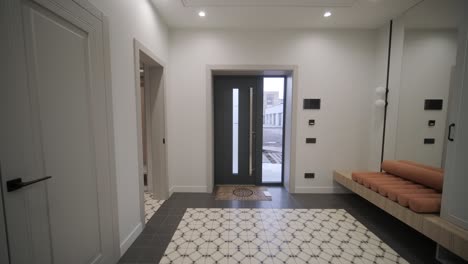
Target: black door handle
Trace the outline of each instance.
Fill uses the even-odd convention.
[[[24,182],[23,183],[22,178],[18,178],[10,180],[6,182],[7,186],[7,191],[10,192],[20,189],[26,186],[52,178],[51,176],[47,176],[42,178],[26,182]]]
[[[448,138],[448,140],[452,142],[453,140],[454,142],[454,138],[451,137],[452,133],[452,128],[456,127],[455,126],[455,124],[453,123],[449,125]]]

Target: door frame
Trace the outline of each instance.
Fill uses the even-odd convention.
[[[75,9],[74,4],[78,5],[84,10],[76,10],[79,12],[85,11],[87,12],[102,22],[103,60],[103,67],[106,103],[106,114],[107,116],[106,125],[108,133],[107,139],[108,143],[109,162],[109,186],[112,215],[112,232],[113,250],[111,258],[114,262],[118,262],[121,254],[120,247],[119,221],[118,214],[118,203],[117,184],[115,160],[115,148],[113,114],[111,73],[110,38],[109,18],[90,2],[86,0],[50,0],[52,4],[59,5],[67,9]],[[4,257],[9,260],[8,236],[7,231],[6,215],[2,190],[0,189],[0,230],[0,252],[8,252],[8,256]],[[5,41],[1,44],[0,48],[2,55],[7,55],[11,46],[17,44],[7,37]],[[4,11],[9,10],[10,1],[0,1],[0,13],[5,20],[9,19],[13,14],[5,14]],[[10,25],[10,23],[0,23],[2,31],[8,36],[10,30],[14,30],[19,25]],[[41,6],[43,5],[41,0],[30,0]],[[3,256],[0,260],[4,261]]]
[[[212,192],[214,188],[214,135],[214,98],[213,94],[214,84],[214,76],[221,75],[235,75],[239,76],[254,75],[265,77],[282,77],[286,76],[285,98],[286,100],[286,92],[290,93],[291,98],[289,106],[286,110],[289,110],[291,115],[290,134],[288,141],[288,151],[286,148],[286,137],[283,138],[283,186],[291,193],[295,192],[296,155],[297,115],[297,109],[296,105],[299,100],[297,91],[298,79],[298,65],[207,65],[206,70],[206,83],[207,87],[206,91],[207,113],[207,146],[206,150],[207,162],[207,192]],[[285,111],[283,119],[286,120],[286,113]],[[284,130],[287,129],[283,121]],[[286,154],[289,158],[285,159]],[[285,168],[286,162],[288,168]]]
[[[107,122],[108,140],[110,159],[109,157],[110,171],[110,186],[112,209],[112,219],[114,242],[114,255],[115,261],[119,261],[121,254],[119,224],[118,201],[116,167],[115,154],[115,141],[113,105],[112,97],[111,66],[110,41],[110,30],[109,17],[99,12],[101,15],[103,23],[103,50],[104,70],[105,76],[104,76],[106,87],[107,113],[108,117]],[[81,3],[81,6],[90,6],[98,10],[86,0],[72,0]]]
[[[136,39],[134,39],[134,64],[135,86],[135,93],[137,128],[137,139],[138,173],[140,204],[140,210],[141,224],[144,229],[145,224],[144,193],[144,186],[143,177],[144,173],[143,150],[142,125],[141,116],[141,105],[140,66],[140,62],[144,62],[145,66],[145,72],[149,74],[145,78],[145,91],[149,92],[153,89],[162,89],[163,95],[163,111],[162,116],[164,124],[163,135],[164,146],[162,150],[163,156],[161,173],[155,173],[154,166],[155,161],[154,159],[156,155],[153,155],[153,150],[159,149],[156,145],[158,141],[152,139],[154,132],[152,128],[152,121],[153,115],[151,112],[152,105],[149,96],[145,96],[145,106],[147,146],[147,173],[149,190],[151,190],[156,199],[166,199],[169,197],[167,145],[167,137],[166,94],[165,90],[166,68],[166,63],[161,59],[155,55],[144,45]],[[152,186],[149,185],[151,181]],[[159,87],[154,86],[159,85]]]

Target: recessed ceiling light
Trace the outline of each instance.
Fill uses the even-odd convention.
[[[333,14],[329,11],[326,11],[323,15],[325,17],[329,17]]]
[[[207,14],[203,11],[201,11],[197,14],[201,17],[205,17],[206,15]]]

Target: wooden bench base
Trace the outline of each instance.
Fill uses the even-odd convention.
[[[453,224],[443,219],[439,215],[431,214],[422,214],[416,213],[367,188],[352,180],[351,176],[351,172],[334,171],[334,180],[393,216],[434,241],[453,253],[468,261],[468,231]]]

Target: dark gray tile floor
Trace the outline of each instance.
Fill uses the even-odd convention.
[[[142,233],[118,262],[128,264],[159,263],[175,231],[187,208],[303,208],[310,209],[314,208],[327,209],[345,209],[371,231],[379,237],[410,263],[424,264],[439,263],[435,258],[436,244],[432,241],[355,194],[289,194],[284,188],[276,187],[268,187],[272,197],[272,201],[217,201],[212,194],[188,193],[175,193],[165,202],[149,221]]]

